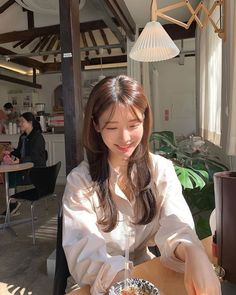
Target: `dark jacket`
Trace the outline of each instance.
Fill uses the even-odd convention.
[[[46,165],[46,158],[45,141],[43,135],[39,132],[41,131],[35,130],[34,131],[34,128],[28,136],[25,132],[20,136],[17,148],[12,152],[10,153],[15,157],[19,158],[21,163],[28,162],[32,162],[34,163],[34,167],[45,167]],[[24,143],[25,140],[25,145]]]

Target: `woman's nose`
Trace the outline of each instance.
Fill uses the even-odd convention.
[[[130,133],[128,129],[125,128],[121,130],[120,133],[120,138],[123,143],[125,143],[129,142],[131,137]]]

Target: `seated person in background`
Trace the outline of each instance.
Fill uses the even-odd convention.
[[[108,77],[99,82],[93,89],[87,103],[84,120],[83,140],[86,151],[87,159],[83,161],[69,174],[63,198],[63,245],[71,275],[80,286],[91,285],[90,291],[92,295],[106,294],[110,286],[116,282],[124,279],[126,234],[131,232],[130,245],[130,258],[135,264],[139,264],[152,257],[147,247],[151,245],[157,245],[161,253],[161,260],[168,267],[177,271],[185,273],[185,284],[188,294],[201,295],[221,295],[220,284],[215,274],[212,266],[194,230],[194,223],[190,211],[182,194],[182,189],[171,161],[149,152],[149,137],[151,129],[151,110],[147,99],[141,87],[136,81],[126,76]]]
[[[0,108],[0,134],[4,133],[5,129],[4,128],[5,121],[7,117],[6,113],[2,110]]]
[[[7,116],[7,120],[10,121],[15,120],[17,119],[19,115],[15,110],[12,104],[13,103],[7,102],[9,103],[5,103],[3,107],[4,108],[4,112],[5,112]]]
[[[35,118],[31,112],[27,112],[20,115],[19,122],[20,129],[22,133],[20,136],[17,148],[11,152],[12,162],[14,164],[22,163],[27,162],[33,162],[35,167],[46,167],[46,157],[45,142],[40,124]],[[21,172],[13,172],[9,173],[9,195],[14,195],[16,186],[29,184],[31,183],[26,170]],[[11,215],[14,215],[20,206],[20,202],[13,199],[11,200],[10,209]],[[2,215],[6,215],[5,211]]]

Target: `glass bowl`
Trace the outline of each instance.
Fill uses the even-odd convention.
[[[124,290],[125,282],[125,281],[118,282],[113,285],[109,290],[109,295],[123,295],[121,291],[129,291],[129,287],[130,288],[130,292],[127,292],[127,295],[160,295],[160,294],[157,288],[150,282],[142,279],[134,278],[130,278],[128,279],[127,280],[128,290]],[[124,292],[124,295],[126,295],[126,293]],[[132,293],[131,291],[132,289]]]

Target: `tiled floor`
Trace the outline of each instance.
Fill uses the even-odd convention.
[[[33,247],[31,232],[31,223],[14,226],[14,230],[18,236],[13,235],[9,230],[0,230],[0,295],[14,294],[15,295],[48,295],[52,294],[53,278],[47,275],[47,268],[46,263],[47,257],[51,254],[55,247],[56,239],[56,233],[58,200],[60,200],[64,190],[64,186],[57,186],[56,191],[58,195],[56,199],[48,199],[48,210],[46,210],[46,205],[44,200],[42,200],[35,206],[35,213],[38,218],[35,223],[36,227],[36,245]],[[30,217],[30,204],[25,202],[20,208],[21,214],[13,219],[19,219],[23,217]],[[4,210],[5,206],[5,199],[3,185],[0,185],[0,211]],[[1,217],[0,224],[4,221]]]

